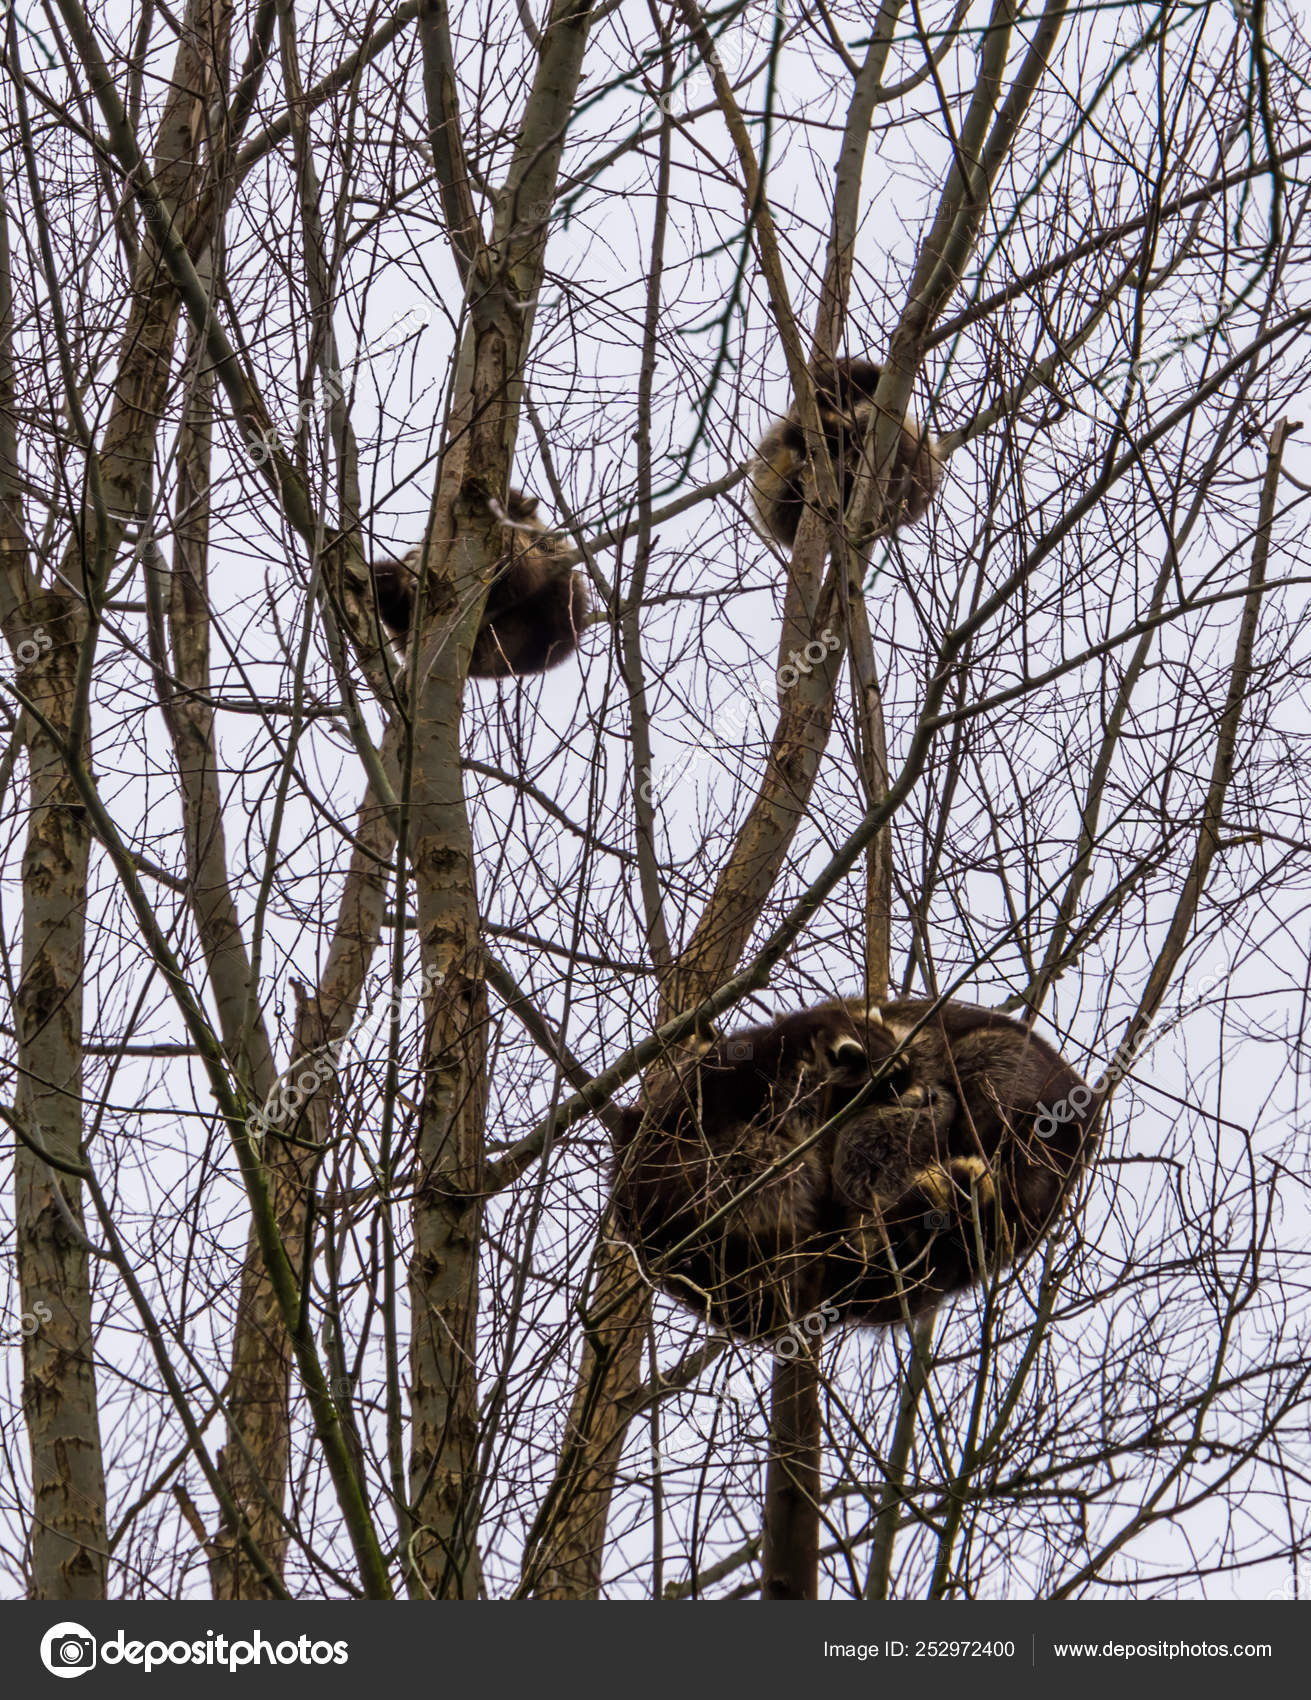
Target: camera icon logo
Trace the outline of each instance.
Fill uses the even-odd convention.
[[[72,1622],[61,1622],[47,1630],[41,1640],[40,1655],[46,1670],[59,1677],[77,1677],[94,1668],[97,1662],[97,1642],[82,1625]]]

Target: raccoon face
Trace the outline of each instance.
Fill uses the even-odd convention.
[[[822,1090],[822,1119],[829,1119],[859,1097],[858,1123],[875,1116],[887,1123],[890,1138],[905,1137],[895,1131],[909,1123],[927,1120],[935,1130],[946,1125],[954,1111],[954,1103],[928,1066],[930,1059],[913,1048],[900,1047],[896,1035],[877,1018],[856,1017],[853,1021],[854,1031],[839,1031],[819,1037],[813,1071]]]
[[[958,1113],[957,1098],[935,1068],[933,1055],[915,1044],[898,1049],[896,1037],[887,1032],[886,1050],[879,1066],[869,1071],[873,1079],[872,1093],[837,1134],[833,1156],[832,1178],[837,1198],[863,1212],[873,1211],[882,1217],[895,1213],[897,1203],[914,1187],[916,1177],[947,1153],[950,1131]]]

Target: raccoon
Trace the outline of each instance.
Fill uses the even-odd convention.
[[[861,358],[821,362],[813,372],[820,420],[838,480],[844,510],[851,497],[860,465],[870,446],[875,414],[873,397],[882,374],[881,366]],[[788,413],[774,423],[758,447],[749,474],[752,498],[763,534],[787,548],[794,544],[803,510],[813,501],[805,438],[795,401]],[[875,535],[881,535],[924,518],[941,483],[945,463],[935,440],[909,413],[902,424],[900,442],[887,490],[884,519]]]
[[[579,635],[592,609],[584,576],[564,563],[564,547],[537,517],[538,500],[512,488],[507,495],[507,522],[503,527],[504,550],[487,598],[469,669],[469,677],[497,679],[546,672],[566,660],[577,647]],[[376,562],[371,568],[379,615],[391,633],[403,643],[410,629],[421,550],[415,547],[401,560]]]
[[[613,1195],[621,1224],[654,1284],[729,1332],[746,1339],[762,1338],[785,1327],[836,1245],[840,1220],[833,1207],[832,1138],[814,1136],[896,1054],[896,1039],[881,1021],[840,1004],[828,1004],[730,1035],[648,1078],[645,1104],[624,1110],[615,1146]]]
[[[919,1313],[1030,1252],[1053,1221],[1091,1147],[1092,1093],[1046,1042],[1008,1018],[976,1006],[902,1000],[867,1011],[863,1002],[830,1003],[721,1039],[648,1079],[645,1103],[622,1112],[612,1184],[619,1218],[653,1284],[740,1339],[764,1339],[798,1320],[799,1304],[830,1308],[849,1326],[882,1326]],[[1041,1112],[1080,1097],[1084,1108],[1061,1123]],[[1040,1118],[1056,1129],[1048,1140],[1034,1133]]]
[[[881,1006],[882,1020],[906,1058],[907,1074],[895,1110],[876,1105],[858,1112],[837,1136],[833,1172],[835,1206],[842,1220],[839,1247],[831,1254],[825,1289],[847,1322],[878,1327],[932,1308],[946,1297],[1027,1256],[1051,1228],[1093,1149],[1096,1118],[1095,1096],[1065,1060],[1041,1036],[996,1011],[965,1003],[900,1000]],[[1069,1112],[1063,1121],[1047,1113],[1059,1106]]]

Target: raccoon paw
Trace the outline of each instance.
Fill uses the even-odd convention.
[[[947,1165],[951,1179],[957,1190],[968,1198],[976,1194],[981,1208],[991,1207],[996,1197],[994,1182],[988,1164],[981,1158],[973,1156],[950,1158]]]
[[[928,1200],[933,1210],[946,1216],[949,1212],[968,1215],[972,1198],[976,1196],[981,1210],[989,1209],[995,1201],[996,1191],[988,1165],[980,1157],[950,1157],[945,1164],[936,1163],[920,1171],[911,1178],[910,1188]]]

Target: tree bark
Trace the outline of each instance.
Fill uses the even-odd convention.
[[[411,646],[416,680],[408,845],[424,965],[435,981],[428,1008],[409,1285],[411,1315],[410,1575],[430,1598],[471,1598],[482,1590],[476,1538],[480,1504],[477,1390],[475,1372],[479,1253],[482,1234],[487,1003],[471,830],[462,785],[461,708],[468,663],[504,532],[493,508],[504,503],[516,433],[520,387],[569,114],[573,107],[591,22],[589,0],[554,0],[549,12],[511,166],[497,203],[490,242],[482,234],[460,141],[449,20],[441,0],[424,0],[420,14],[430,138],[451,239],[469,292],[469,320],[460,351],[450,432],[421,565]]]
[[[178,316],[178,297],[161,266],[155,237],[148,232],[137,258],[113,407],[98,454],[90,443],[88,489],[63,566],[63,582],[84,587],[85,597],[61,588],[38,592],[11,555],[9,595],[18,605],[18,623],[47,633],[52,645],[24,675],[21,683],[50,730],[28,721],[30,812],[25,854],[22,970],[16,1001],[20,1082],[17,1110],[34,1142],[54,1159],[76,1160],[81,1147],[82,983],[85,967],[85,908],[90,837],[85,811],[60,745],[88,753],[87,698],[97,630],[92,615],[123,532],[124,515],[136,512],[166,394]],[[106,1584],[105,1490],[96,1406],[90,1262],[82,1232],[81,1188],[20,1141],[15,1154],[16,1235],[20,1286],[25,1308],[48,1307],[52,1318],[24,1343],[24,1401],[33,1474],[32,1591],[38,1598],[102,1598]],[[194,204],[207,100],[214,94],[214,65],[205,51],[226,40],[229,13],[221,0],[192,0],[157,144],[158,176],[170,213],[180,217]]]

